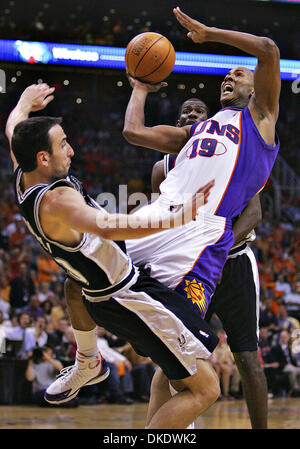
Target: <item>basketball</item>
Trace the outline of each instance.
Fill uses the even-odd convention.
[[[169,76],[173,68],[175,61],[175,51],[172,44],[167,38],[160,34],[152,32],[145,32],[134,37],[129,43],[126,48],[125,61],[126,67],[128,72],[132,77],[142,81],[155,84],[161,82]]]

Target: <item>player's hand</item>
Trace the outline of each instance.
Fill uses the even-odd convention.
[[[192,220],[196,219],[197,212],[199,208],[207,203],[211,188],[215,185],[215,181],[213,180],[208,183],[202,187],[190,198],[183,204],[179,210],[174,213],[174,220],[176,224],[179,221],[181,221],[181,224],[185,224]]]
[[[169,85],[165,82],[161,82],[156,84],[153,84],[142,82],[137,79],[133,77],[127,72],[126,71],[127,77],[128,79],[130,84],[133,89],[137,87],[145,90],[150,93],[153,93],[158,91],[162,88],[166,87]]]
[[[45,83],[35,84],[31,85],[24,90],[19,100],[20,104],[30,110],[30,112],[35,112],[43,109],[54,99],[54,95],[52,95],[55,89],[54,87],[50,87],[49,85]]]
[[[201,23],[196,20],[193,19],[181,11],[179,7],[177,7],[173,9],[174,15],[175,13],[176,18],[181,25],[188,30],[187,36],[191,39],[196,43],[202,43],[206,41],[206,39],[208,27]]]

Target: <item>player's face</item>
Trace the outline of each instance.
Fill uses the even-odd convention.
[[[67,141],[64,131],[60,125],[55,125],[49,130],[49,134],[50,140],[52,144],[52,154],[49,155],[49,165],[50,175],[51,179],[58,179],[66,177],[68,174],[71,163],[71,159],[74,155],[74,151]]]
[[[191,125],[200,121],[203,121],[207,119],[207,109],[205,105],[201,100],[197,101],[187,100],[187,101],[183,103],[179,120],[178,121],[177,126],[180,127],[188,125]]]
[[[244,107],[248,105],[250,99],[254,92],[253,81],[253,75],[251,71],[245,68],[241,67],[237,67],[228,72],[223,81],[221,85],[221,93],[220,100],[222,107],[233,106],[239,106]]]

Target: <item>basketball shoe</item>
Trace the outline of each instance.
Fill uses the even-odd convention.
[[[77,351],[75,365],[63,368],[57,378],[47,389],[44,395],[44,399],[51,404],[60,404],[68,401],[76,397],[82,387],[98,383],[106,379],[110,375],[110,370],[100,353],[95,356],[89,357],[85,357]]]

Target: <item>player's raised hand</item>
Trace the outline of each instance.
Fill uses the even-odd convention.
[[[127,72],[126,73],[127,77],[130,84],[133,89],[136,87],[142,88],[150,93],[156,92],[160,90],[160,89],[168,86],[169,85],[165,82],[160,82],[156,84],[153,84],[142,82],[137,79],[133,77]]]
[[[181,25],[188,30],[187,36],[191,39],[196,43],[202,43],[206,41],[206,36],[208,27],[194,19],[193,19],[186,14],[181,11],[179,7],[177,7],[173,9],[174,15],[175,13],[176,18]]]
[[[54,99],[54,95],[52,95],[55,89],[54,87],[50,87],[49,85],[45,83],[39,84],[34,84],[27,87],[23,92],[20,98],[19,102],[23,105],[31,111],[29,112],[35,112],[43,109]]]

